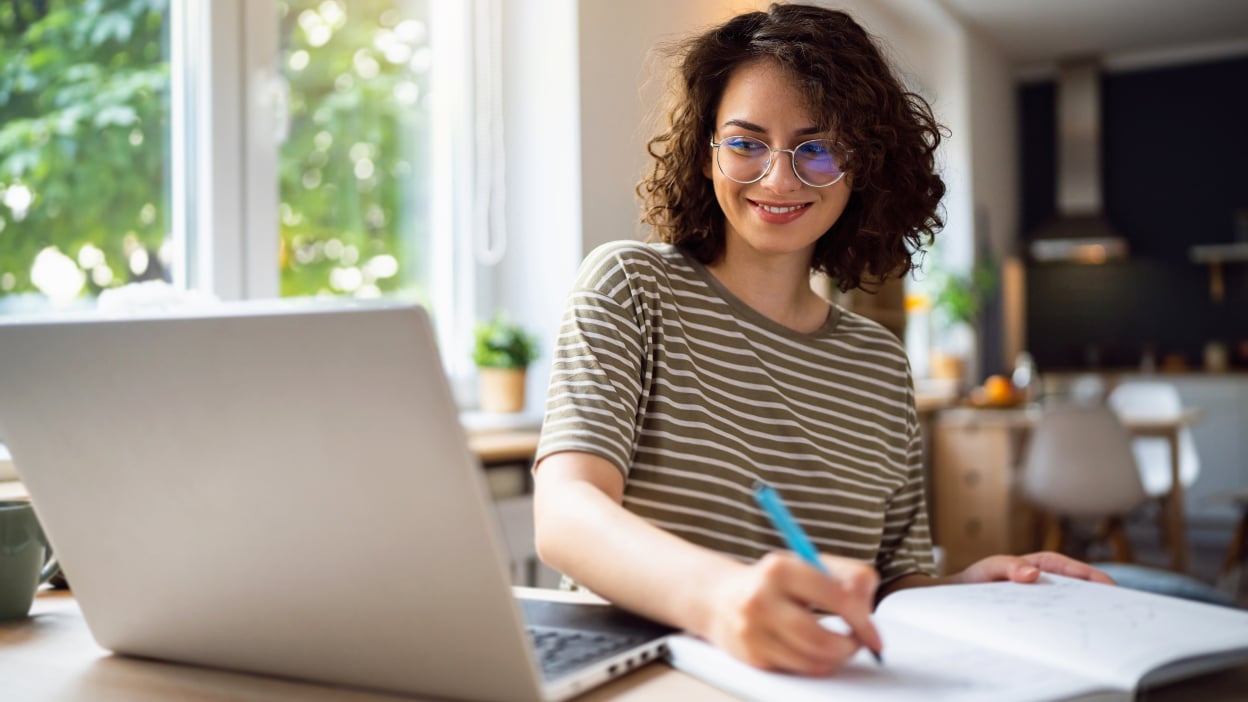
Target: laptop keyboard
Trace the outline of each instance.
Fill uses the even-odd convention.
[[[526,627],[544,677],[548,679],[554,679],[595,661],[604,659],[642,643],[646,640],[640,636],[530,625]]]

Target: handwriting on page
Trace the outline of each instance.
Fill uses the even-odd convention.
[[[881,607],[891,617],[916,619],[940,632],[1083,672],[1087,675],[1110,679],[1128,689],[1151,668],[1170,659],[1177,648],[1201,652],[1202,646],[1219,644],[1209,639],[1209,631],[1228,632],[1241,637],[1248,634],[1248,615],[1231,610],[1045,574],[1034,584],[999,583],[933,588],[912,602],[899,601],[897,609]]]
[[[865,650],[834,675],[822,679],[764,672],[743,664],[722,651],[691,637],[681,637],[671,643],[674,665],[748,699],[798,701],[811,700],[849,699],[873,702],[910,702],[917,699],[928,701],[989,702],[1061,699],[1105,687],[1081,676],[963,642],[951,640],[900,621],[877,622],[885,644],[885,666],[877,665]],[[841,621],[829,618],[826,625],[840,631]]]
[[[863,652],[856,657],[852,667],[833,678],[850,686],[855,696],[868,690],[883,693],[880,700],[1042,700],[1063,698],[1072,694],[1105,687],[1104,685],[1081,676],[997,651],[990,647],[935,637],[931,633],[894,621],[878,622],[885,645],[886,665],[877,667]]]

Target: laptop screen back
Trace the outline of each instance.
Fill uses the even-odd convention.
[[[481,699],[537,699],[540,689],[508,583],[504,554],[477,465],[469,453],[425,311],[413,306],[307,310],[246,305],[183,318],[0,324],[0,428],[95,637],[106,648],[125,653],[379,689]]]

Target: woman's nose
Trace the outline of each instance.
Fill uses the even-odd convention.
[[[773,155],[769,170],[764,176],[762,183],[770,189],[776,192],[789,192],[800,189],[804,185],[801,180],[797,178],[792,162],[793,154],[787,151],[777,150]]]

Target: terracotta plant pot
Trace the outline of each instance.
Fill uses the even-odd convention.
[[[513,413],[523,410],[525,402],[526,369],[490,368],[478,368],[480,409],[485,412],[496,413]]]
[[[930,356],[930,376],[935,379],[963,381],[966,371],[966,361],[962,357],[937,351],[933,351]]]

